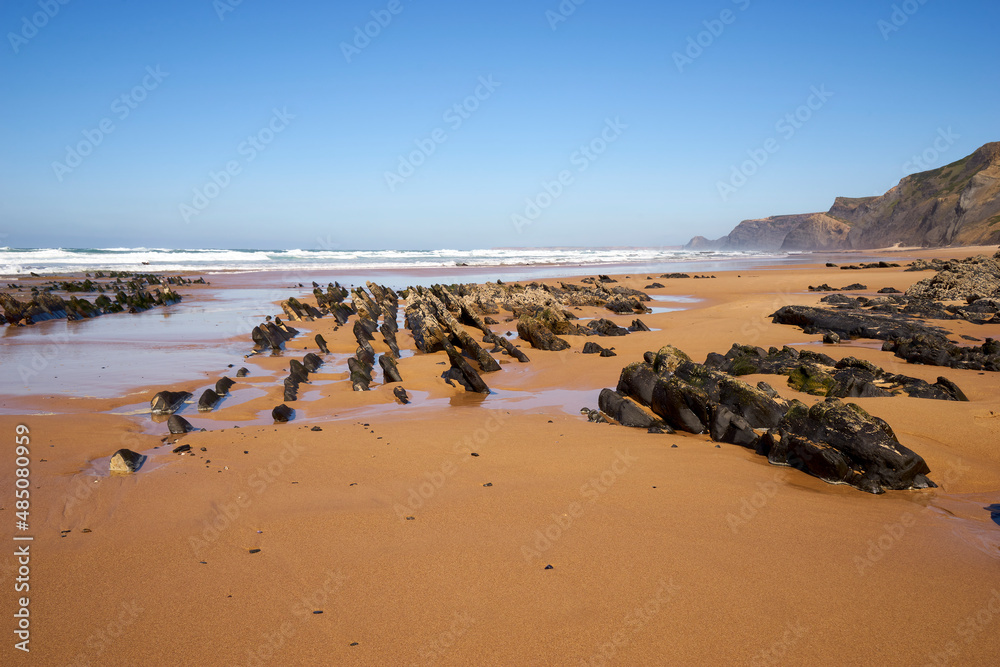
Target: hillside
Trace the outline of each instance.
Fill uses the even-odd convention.
[[[910,246],[981,245],[1000,244],[1000,141],[985,145],[969,156],[940,168],[907,176],[883,196],[859,198],[838,197],[827,213],[777,216],[743,221],[729,235],[713,241],[697,236],[685,247],[692,249],[745,250],[820,250],[881,248],[899,244]]]

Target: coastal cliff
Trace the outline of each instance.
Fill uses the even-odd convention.
[[[1000,244],[1000,141],[984,145],[967,157],[940,168],[907,176],[882,196],[859,198],[838,197],[827,213],[787,215],[742,221],[729,235],[716,240],[695,237],[686,245],[688,249],[745,250],[825,250],[881,248],[900,244],[909,246],[986,245]]]

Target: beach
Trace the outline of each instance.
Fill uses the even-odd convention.
[[[178,287],[186,300],[156,313],[104,315],[87,322],[46,322],[2,333],[4,381],[0,429],[13,442],[20,424],[30,437],[30,530],[16,531],[14,454],[0,474],[0,534],[14,547],[30,546],[30,656],[3,648],[25,664],[371,665],[992,664],[1000,652],[1000,527],[988,507],[1000,505],[1000,397],[995,373],[908,364],[869,339],[833,345],[769,318],[781,306],[820,304],[807,285],[865,283],[868,297],[889,286],[901,291],[930,274],[897,267],[845,271],[825,265],[881,258],[889,262],[995,253],[991,247],[894,250],[795,256],[777,263],[720,261],[683,279],[658,277],[685,266],[548,267],[517,279],[559,285],[602,273],[653,298],[653,312],[637,316],[652,330],[597,340],[618,356],[582,355],[583,336],[564,336],[572,347],[559,352],[531,349],[501,312],[492,328],[528,353],[528,364],[497,355],[503,370],[483,375],[493,394],[475,394],[445,383],[446,353],[422,354],[400,321],[400,373],[412,403],[401,406],[378,374],[369,392],[353,391],[346,362],[358,346],[350,325],[337,327],[333,317],[288,323],[300,331],[278,356],[252,353],[250,330],[268,315],[285,318],[277,302],[293,296],[309,303],[312,279],[323,285],[337,275],[316,269],[212,275],[208,285]],[[705,435],[663,434],[586,420],[579,408],[596,408],[601,389],[616,386],[623,367],[668,344],[699,361],[736,343],[852,356],[931,383],[943,375],[963,389],[968,403],[899,396],[849,399],[889,423],[901,443],[925,459],[937,488],[869,494],[845,485],[834,485]],[[168,437],[165,420],[149,415],[149,399],[163,389],[199,394],[223,375],[237,379],[231,394],[211,413],[189,405],[179,413],[203,431]],[[270,410],[283,402],[281,381],[290,359],[317,352],[315,333],[329,342],[323,365],[300,390],[292,422],[275,424]],[[18,566],[10,555],[0,562],[4,616],[16,628]],[[109,458],[123,447],[149,456],[134,475],[108,475]],[[1000,324],[937,322],[955,336],[1000,338]],[[431,275],[397,266],[370,278],[399,289]],[[434,270],[440,282],[487,282],[491,268]],[[637,317],[584,306],[573,313],[581,319],[606,318],[625,328]],[[768,381],[785,399],[819,402],[768,375],[748,375],[744,382]],[[61,362],[106,356],[104,377],[92,366]],[[60,333],[79,324],[96,331],[89,340]],[[211,336],[193,335],[194,319],[217,329]],[[190,454],[174,454],[175,441],[191,446]]]

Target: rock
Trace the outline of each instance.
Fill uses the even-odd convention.
[[[219,396],[224,396],[228,395],[230,390],[235,383],[233,380],[227,377],[223,377],[216,382],[215,389],[215,393]]]
[[[452,380],[462,385],[467,391],[488,394],[490,393],[490,389],[479,375],[455,348],[450,347],[446,350],[452,366],[441,376],[447,380]]]
[[[214,409],[221,400],[220,396],[212,389],[206,389],[198,400],[198,411],[210,411]]]
[[[623,426],[639,428],[654,428],[667,429],[668,432],[673,432],[664,422],[645,410],[638,404],[630,398],[622,395],[610,389],[603,389],[599,397],[599,409]]]
[[[294,416],[294,411],[286,405],[282,404],[275,407],[272,411],[272,417],[275,422],[280,423],[285,423],[290,421]]]
[[[379,363],[382,368],[384,377],[385,384],[392,383],[402,382],[401,376],[398,370],[398,366],[393,358],[384,354],[379,356]]]
[[[823,335],[823,343],[828,344],[839,344],[841,340],[839,335],[835,333],[829,332]]]
[[[640,332],[644,331],[647,332],[652,330],[639,319],[635,319],[632,323],[628,330],[632,332]]]
[[[662,284],[657,282],[654,282],[650,284],[645,286],[644,289],[661,289],[665,287],[666,286]]]
[[[806,334],[824,333],[828,332],[837,333],[842,339],[861,338],[870,338],[883,340],[908,339],[921,334],[943,336],[943,332],[939,328],[931,327],[903,318],[858,311],[831,310],[806,306],[793,305],[784,307],[772,314],[772,322],[776,324],[787,324],[800,327]]]
[[[890,287],[885,287],[878,290],[877,294],[901,294],[902,292],[894,288]]]
[[[171,415],[167,421],[168,430],[170,434],[184,434],[195,430],[195,428],[192,424],[182,417],[178,415]]]
[[[359,371],[355,371],[350,374],[350,379],[354,391],[370,391],[370,383],[371,379],[369,374]]]
[[[393,393],[399,402],[405,405],[409,403],[410,401],[406,391],[402,386],[393,388]]]
[[[172,449],[172,453],[178,454],[182,454],[191,452],[191,446],[187,444],[183,444],[176,447]]]
[[[834,397],[810,407],[794,400],[779,426],[763,438],[759,450],[774,464],[791,466],[832,483],[844,483],[869,493],[881,493],[887,490],[919,489],[935,486],[926,476],[930,471],[923,459],[900,443],[887,423],[870,415],[856,404],[844,403]]]
[[[933,276],[919,281],[906,290],[906,296],[917,298],[950,301],[966,301],[970,298],[1000,297],[1000,257],[980,255],[960,260],[950,260],[939,264],[937,273]]]
[[[789,372],[788,385],[798,391],[819,396],[828,396],[833,388],[837,383],[835,379],[817,366],[809,364],[803,364]]]
[[[237,378],[241,378],[246,377],[249,373],[249,369],[246,368],[246,367],[242,367],[237,371],[236,376]]]
[[[852,284],[841,288],[841,291],[864,291],[868,290],[868,286],[860,283],[854,283]]]
[[[605,349],[595,342],[588,341],[584,346],[583,350],[583,354],[599,354],[603,357],[610,357],[617,356],[615,352],[609,349]]]
[[[543,325],[537,318],[522,316],[518,321],[517,328],[519,337],[527,342],[537,349],[551,351],[559,351],[571,348],[568,342],[558,337]]]
[[[299,381],[295,378],[291,376],[284,378],[284,387],[283,400],[288,401],[293,401],[297,400],[297,393],[299,385]]]
[[[315,372],[322,366],[323,362],[321,358],[314,353],[307,353],[301,362],[304,369],[310,373]]]
[[[150,403],[152,414],[173,414],[182,404],[193,396],[191,393],[182,391],[181,392],[161,391],[152,398]]]
[[[296,359],[291,359],[289,362],[289,373],[290,377],[294,377],[299,382],[307,382],[309,374],[302,362]]]
[[[1000,343],[988,337],[982,346],[958,346],[944,338],[934,335],[917,335],[910,338],[893,340],[887,340],[881,349],[891,352],[910,363],[949,367],[953,368],[996,372],[1000,371]]]
[[[123,448],[114,453],[110,460],[110,472],[120,474],[128,474],[136,472],[141,468],[147,457],[131,450]]]
[[[587,326],[601,336],[624,336],[629,334],[628,330],[618,326],[613,322],[604,318],[590,321]]]
[[[329,353],[326,340],[324,338],[321,334],[316,334],[314,339],[318,347],[323,354]]]

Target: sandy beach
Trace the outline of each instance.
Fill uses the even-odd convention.
[[[15,651],[9,629],[2,663],[49,665],[587,665],[793,664],[988,665],[1000,654],[1000,524],[988,508],[1000,504],[1000,397],[997,374],[908,364],[869,339],[829,345],[795,327],[772,324],[769,315],[786,304],[817,305],[823,294],[807,291],[807,285],[865,283],[868,297],[884,286],[902,290],[931,274],[897,268],[844,271],[804,254],[798,264],[710,271],[708,279],[662,279],[648,271],[612,275],[620,284],[652,295],[654,313],[639,316],[653,331],[597,340],[618,356],[581,355],[584,337],[567,335],[571,350],[538,351],[512,336],[532,360],[524,365],[500,356],[503,370],[484,376],[494,394],[473,395],[440,379],[448,355],[419,353],[408,330],[399,327],[400,371],[412,402],[401,406],[378,374],[370,392],[353,392],[346,362],[357,346],[351,328],[328,318],[292,324],[304,334],[289,341],[282,356],[251,355],[250,329],[266,315],[282,315],[276,300],[311,295],[285,278],[253,273],[214,278],[211,286],[181,289],[191,304],[226,303],[227,290],[243,290],[259,307],[218,316],[225,333],[209,345],[186,339],[175,354],[170,385],[131,383],[146,362],[140,355],[119,358],[115,376],[75,395],[3,389],[0,429],[10,444],[0,480],[0,536],[15,548],[30,545],[30,656]],[[902,444],[924,457],[939,488],[872,495],[773,465],[747,449],[688,434],[669,435],[586,421],[579,408],[596,408],[600,389],[616,386],[622,367],[669,343],[699,362],[736,344],[819,350],[837,359],[850,355],[932,383],[942,374],[962,388],[969,403],[900,397],[849,399],[890,424]],[[200,392],[244,366],[250,370],[216,411],[203,413],[188,405],[180,414],[205,431],[167,437],[166,424],[149,415],[149,400],[160,389]],[[291,423],[272,423],[289,360],[316,351],[316,332],[330,343],[323,366],[300,391]],[[31,530],[16,532],[13,441],[19,424],[30,432]],[[16,629],[18,565],[10,554],[0,561],[1,609],[10,629]],[[887,261],[994,253],[992,248],[881,250]],[[108,457],[122,447],[149,455],[139,473],[109,476]],[[955,336],[1000,338],[1000,325],[936,321]],[[41,346],[18,332],[3,339],[8,367]],[[592,307],[574,313],[581,318],[605,317],[624,327],[635,318]],[[769,375],[742,378],[768,381],[785,398],[817,403]],[[128,314],[101,316],[102,326],[128,326]],[[494,332],[517,331],[501,312]],[[538,282],[577,282],[596,271]],[[177,439],[193,449],[185,456],[170,453]],[[80,353],[65,341],[51,357]],[[850,264],[857,256],[842,252],[830,261]],[[182,341],[183,323],[163,340]],[[54,361],[38,374],[53,376]]]

